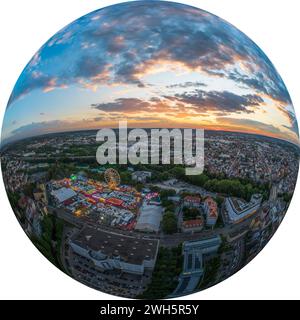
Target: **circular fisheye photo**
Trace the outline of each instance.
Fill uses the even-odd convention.
[[[49,261],[66,274],[85,285],[105,293],[128,298],[147,299],[174,298],[204,290],[230,277],[254,258],[270,240],[285,216],[295,188],[299,162],[299,142],[297,121],[290,96],[280,76],[268,58],[257,45],[238,29],[215,15],[194,7],[166,1],[135,1],[115,5],[92,12],[76,20],[58,32],[38,50],[22,72],[10,96],[3,121],[1,140],[1,168],[6,191],[16,218],[34,245]]]

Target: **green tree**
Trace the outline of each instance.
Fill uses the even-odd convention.
[[[164,233],[169,234],[175,233],[177,230],[177,219],[174,213],[172,212],[167,211],[163,216],[162,225],[162,229]]]
[[[182,270],[183,260],[182,251],[182,247],[180,244],[178,247],[170,248],[160,247],[159,250],[155,267],[152,277],[151,282],[148,287],[146,291],[140,296],[137,298],[150,299],[161,299],[166,297],[173,292],[176,288],[178,284],[178,277]]]

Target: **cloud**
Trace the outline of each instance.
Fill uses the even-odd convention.
[[[166,117],[178,117],[183,114],[187,117],[195,114],[194,110],[185,106],[183,103],[173,102],[167,99],[162,99],[155,97],[153,97],[148,100],[144,100],[136,98],[120,98],[115,100],[111,102],[103,103],[96,103],[91,105],[91,107],[105,113],[105,116],[102,117],[108,120],[119,120],[124,119],[145,120],[143,121],[153,120],[157,121],[160,119],[166,119]]]
[[[11,133],[8,138],[2,140],[1,143],[5,144],[6,143],[23,139],[29,137],[45,134],[52,132],[66,131],[70,124],[68,121],[57,120],[53,120],[51,121],[33,122],[29,124],[23,125],[17,128],[12,130]]]
[[[222,117],[218,118],[218,123],[222,124],[224,127],[228,126],[235,130],[247,132],[247,131],[261,133],[261,134],[278,135],[278,134],[282,135],[283,133],[280,129],[280,128],[273,126],[274,125],[264,123],[259,121],[248,119],[239,119],[227,117]]]
[[[29,124],[25,125],[22,126],[12,131],[13,134],[16,135],[32,136],[37,134],[46,133],[52,130],[58,129],[62,129],[65,125],[66,123],[65,121],[57,120],[52,120],[54,121],[33,122]]]
[[[142,99],[132,98],[119,98],[112,102],[104,103],[93,104],[91,105],[92,107],[101,111],[110,112],[140,112],[145,111],[149,108],[151,104],[149,102],[141,100]]]
[[[183,103],[191,105],[197,108],[197,112],[202,113],[216,111],[223,114],[230,113],[253,113],[253,107],[259,106],[263,101],[263,99],[257,95],[238,95],[228,91],[224,91],[220,92],[216,91],[204,91],[198,89],[192,92],[186,92],[182,94],[175,94],[175,96],[167,96],[165,97],[171,100],[176,100]]]
[[[179,64],[185,68],[212,76],[226,78],[271,96],[275,99],[290,104],[290,99],[281,78],[269,60],[257,46],[242,33],[221,19],[198,9],[175,3],[157,1],[154,6],[150,1],[138,1],[111,6],[91,13],[75,21],[52,37],[36,54],[23,72],[16,85],[9,101],[9,105],[19,98],[37,89],[47,91],[74,85],[94,89],[100,84],[106,83],[111,84],[116,83],[131,84],[141,88],[146,86],[142,77],[152,70],[154,66],[159,66],[161,62]],[[183,87],[192,84],[187,82]],[[174,88],[181,85],[174,84]]]
[[[299,138],[299,129],[296,117],[294,113],[288,110],[283,110],[283,111],[287,117],[290,123],[290,125],[289,126],[285,125],[283,126],[287,129],[293,131]]]
[[[193,82],[190,81],[182,83],[174,84],[167,86],[167,88],[181,88],[198,87],[206,87],[207,85],[205,83],[201,82]]]
[[[287,90],[283,82],[278,74],[275,69],[270,68],[269,67],[267,71],[265,67],[259,71],[250,75],[246,74],[242,74],[236,70],[229,73],[227,77],[232,80],[238,83],[245,85],[249,88],[255,89],[258,92],[264,93],[268,96],[273,100],[277,100],[281,103],[288,104],[292,104],[291,99]]]
[[[69,131],[79,129],[89,129],[91,126],[97,128],[96,121],[96,117],[95,119],[91,118],[83,119],[78,121],[64,120],[52,120],[46,121],[34,122],[24,125],[12,130],[10,136],[2,141],[5,143],[13,141],[20,140],[25,138],[30,137],[51,133]],[[99,117],[98,121],[101,119]]]
[[[191,121],[195,116],[208,117],[212,115],[218,118],[242,113],[247,114],[254,113],[254,110],[263,102],[262,98],[256,95],[237,95],[227,91],[204,91],[197,88],[195,91],[161,97],[152,97],[147,100],[136,98],[119,98],[109,102],[91,104],[91,107],[101,112],[101,118],[108,120],[133,119],[137,120],[142,118],[146,121],[147,118],[155,119],[176,120],[181,119],[184,121]]]
[[[74,74],[74,78],[88,78],[94,77],[104,72],[106,68],[106,61],[105,59],[93,56],[82,56],[77,62]]]
[[[55,78],[52,77],[48,75],[40,73],[33,73],[29,76],[27,75],[25,71],[24,71],[19,78],[15,87],[10,97],[8,104],[8,106],[14,101],[24,96],[29,93],[34,89],[39,89],[43,90],[49,88],[49,86],[53,85]]]

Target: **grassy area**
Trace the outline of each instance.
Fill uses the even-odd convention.
[[[199,218],[200,215],[201,217],[201,212],[199,207],[199,209],[197,208],[190,208],[184,207],[183,210],[183,220],[186,221],[195,219]]]

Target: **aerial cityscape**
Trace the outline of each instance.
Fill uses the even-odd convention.
[[[94,131],[76,132],[54,134],[30,138],[8,146],[2,153],[2,172],[9,199],[20,223],[37,248],[61,270],[87,285],[108,293],[133,298],[156,298],[175,297],[206,288],[232,275],[252,259],[265,245],[275,232],[285,215],[295,186],[298,168],[299,149],[288,142],[261,136],[222,132],[206,132],[205,147],[205,173],[195,176],[185,176],[183,166],[177,165],[166,166],[162,171],[160,165],[110,166],[99,166],[95,159],[96,145]]]
[[[228,278],[250,262],[265,246],[274,234],[285,216],[293,195],[298,175],[300,150],[297,121],[290,97],[282,80],[272,64],[261,50],[241,32],[223,20],[200,9],[165,1],[133,1],[98,10],[78,19],[54,35],[35,55],[21,74],[9,100],[2,127],[1,148],[1,166],[4,185],[14,213],[25,232],[40,252],[60,270],[83,284],[106,293],[127,298],[150,299],[174,298],[204,290]],[[182,164],[175,163],[175,140],[170,139],[172,161],[168,164],[162,160],[162,143],[158,147],[159,163],[98,163],[96,155],[100,144],[96,137],[99,129],[110,128],[116,133],[117,123],[124,120],[128,122],[127,132],[140,127],[149,137],[153,129],[177,129],[181,132],[187,128],[204,129],[204,172],[194,175],[185,174],[190,159],[184,159]],[[127,153],[134,143],[130,142],[125,150],[116,148],[118,157]]]

